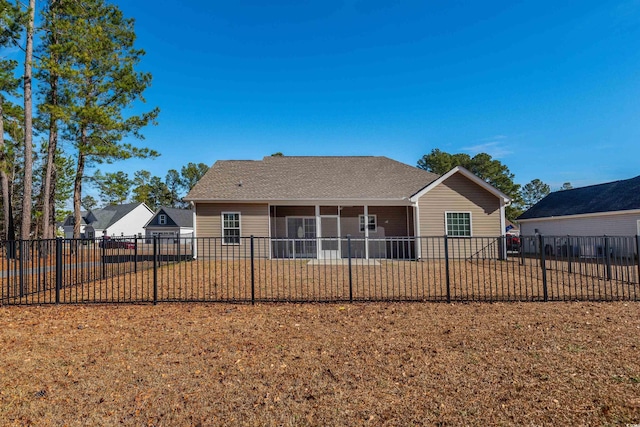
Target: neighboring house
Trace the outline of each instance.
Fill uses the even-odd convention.
[[[191,210],[166,207],[160,207],[145,226],[145,237],[148,239],[155,236],[168,237],[183,237],[181,238],[193,237],[193,222],[194,212]]]
[[[565,236],[629,236],[640,235],[640,176],[634,178],[551,193],[520,216],[518,220],[522,235]],[[601,239],[574,249],[574,254],[582,256],[595,256],[602,255],[605,244]],[[624,254],[633,253],[635,245],[624,239],[610,238],[608,244],[614,254]],[[552,252],[558,250],[552,247],[548,250]]]
[[[117,237],[122,236],[142,236],[144,232],[144,225],[153,217],[153,212],[143,203],[131,203],[122,205],[112,205],[99,209],[95,209],[85,212],[81,212],[82,221],[81,228],[81,237],[92,239],[107,236]],[[70,214],[63,225],[65,238],[73,238],[74,217]]]
[[[640,234],[640,176],[630,179],[554,192],[547,196],[524,213],[518,219],[522,235],[533,235],[537,233],[552,236],[563,236],[567,235],[580,236],[629,236]]]
[[[214,237],[218,243],[207,249],[206,257],[216,250],[248,244],[244,238],[252,236],[264,238],[254,242],[258,256],[277,258],[338,258],[347,256],[346,235],[352,238],[352,256],[367,258],[418,258],[435,256],[429,240],[423,238],[418,245],[414,236],[442,236],[446,234],[457,237],[486,236],[496,237],[504,234],[505,226],[504,208],[511,201],[508,197],[464,168],[458,167],[441,176],[383,157],[266,157],[260,161],[217,161],[184,199],[193,203],[195,214],[195,237]]]

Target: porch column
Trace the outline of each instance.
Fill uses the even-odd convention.
[[[369,247],[368,242],[369,234],[369,230],[368,223],[369,225],[368,214],[368,206],[364,204],[364,217],[365,221],[364,227],[365,249],[365,259],[369,259]]]
[[[320,239],[321,233],[320,209],[320,205],[315,205],[315,209],[316,231],[316,257],[317,259],[321,259],[321,243]]]

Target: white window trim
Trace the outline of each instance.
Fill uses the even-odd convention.
[[[363,233],[367,230],[370,232],[376,233],[377,231],[377,222],[378,224],[377,218],[377,214],[369,214],[365,215],[361,213],[358,217],[359,221],[359,229],[361,233]],[[364,229],[361,229],[362,222],[362,218],[366,216],[367,218],[372,217],[374,218],[374,228],[369,230],[368,225],[368,221],[365,221],[365,225]]]
[[[166,214],[160,214],[158,220],[159,225],[166,225],[167,223],[167,219]]]
[[[221,212],[221,230],[222,246],[237,246],[241,245],[242,239],[242,229],[241,212],[233,211],[227,212]],[[238,225],[239,234],[238,239],[239,239],[238,243],[229,243],[225,242],[225,237],[224,232],[225,228],[224,223],[224,219],[225,215],[235,215],[238,214],[238,219],[239,227]]]
[[[447,237],[458,238],[468,238],[473,237],[473,216],[471,211],[445,211],[444,215],[445,223],[445,234]],[[448,219],[447,221],[448,214],[469,214],[469,220],[470,234],[467,236],[457,236],[449,235],[448,232]]]

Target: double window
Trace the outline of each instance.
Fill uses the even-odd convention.
[[[166,215],[162,214],[160,215],[159,216],[159,225],[165,225],[167,224]]]
[[[376,215],[359,215],[359,230],[363,233],[367,229],[374,232],[377,230],[377,220]]]
[[[222,230],[223,244],[230,245],[236,245],[240,244],[240,213],[236,212],[228,212],[226,213],[222,213]]]
[[[446,212],[445,218],[446,220],[446,228],[447,236],[458,237],[471,237],[471,212]]]

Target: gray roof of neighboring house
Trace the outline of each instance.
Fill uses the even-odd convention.
[[[188,209],[183,209],[167,207],[161,207],[156,210],[154,215],[145,226],[146,228],[159,213],[163,211],[167,215],[173,220],[178,227],[193,227],[193,211]]]
[[[269,156],[260,161],[217,161],[187,195],[186,200],[347,200],[378,200],[391,199],[400,200],[410,197],[439,177],[435,174],[385,157],[364,156],[342,157],[294,157],[290,156],[274,157]]]
[[[121,219],[136,208],[143,203],[128,203],[130,204],[114,205],[110,205],[103,208],[91,210],[87,212],[81,212],[81,216],[84,224],[89,225],[95,229],[103,230],[106,229]],[[73,225],[73,215],[70,215],[65,222],[65,226]]]
[[[634,178],[596,185],[554,192],[547,196],[520,216],[518,220],[561,216],[640,209],[640,175]]]

